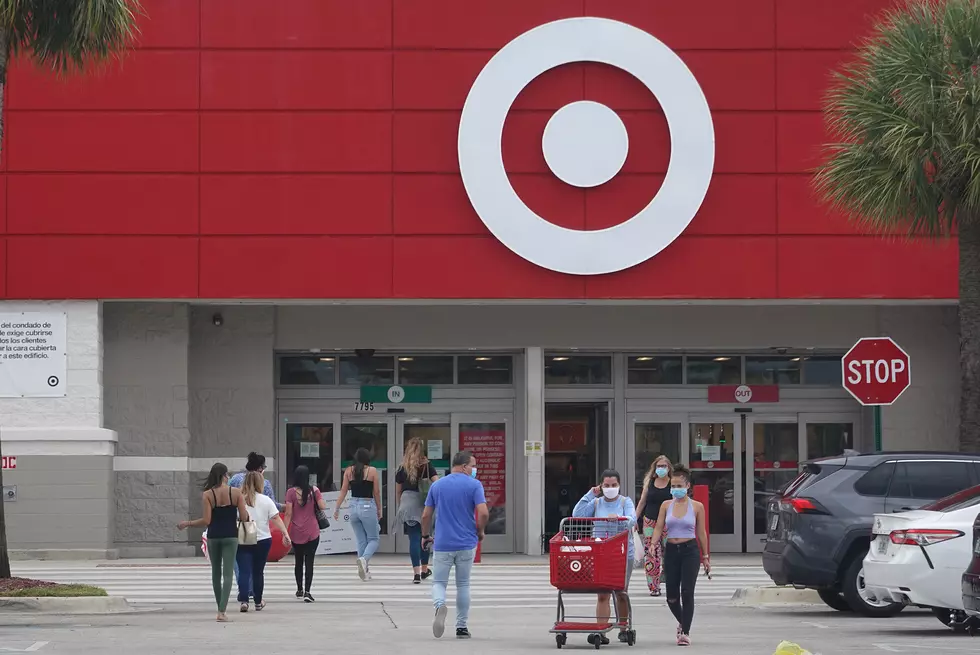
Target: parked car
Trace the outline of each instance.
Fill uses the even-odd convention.
[[[980,516],[979,514],[973,525],[973,551],[972,560],[968,568],[962,577],[962,599],[965,612],[974,617],[980,617]]]
[[[799,476],[771,499],[767,512],[767,540],[763,555],[764,569],[776,584],[815,589],[826,604],[839,611],[855,611],[868,616],[890,617],[905,608],[903,604],[880,600],[868,594],[864,580],[863,563],[871,542],[872,520],[875,514],[909,511],[980,483],[980,455],[959,453],[916,452],[847,455],[805,462]]]
[[[974,553],[973,529],[980,512],[980,484],[914,511],[891,514],[875,514],[873,522],[871,547],[864,560],[865,585],[871,598],[931,609],[939,620],[956,631],[980,629],[980,619],[965,614],[960,581]]]

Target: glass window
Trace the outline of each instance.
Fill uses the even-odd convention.
[[[888,486],[895,468],[895,462],[887,462],[877,466],[866,473],[855,483],[854,488],[857,493],[865,496],[882,497],[886,496],[888,492]]]
[[[842,375],[841,356],[827,357],[804,357],[802,361],[803,374],[802,379],[804,385],[822,385],[840,387],[842,383]]]
[[[783,385],[791,385],[800,384],[801,362],[802,358],[798,356],[788,357],[775,357],[762,356],[758,357],[746,357],[746,384]]]
[[[377,385],[394,384],[394,356],[374,356],[370,357],[344,356],[340,358],[340,385]]]
[[[336,385],[336,357],[330,356],[289,356],[280,358],[279,363],[279,384],[284,385]]]
[[[345,469],[354,464],[354,456],[358,449],[365,448],[370,452],[371,460],[371,465],[375,467],[381,477],[381,497],[383,509],[383,517],[380,522],[381,534],[388,534],[387,488],[388,474],[388,423],[367,423],[365,424],[343,424],[341,435],[341,468]]]
[[[506,454],[507,442],[506,425],[502,423],[459,423],[459,449],[471,452],[476,460],[479,479],[483,485],[489,513],[489,518],[485,532],[489,535],[499,535],[506,534],[506,514],[507,508],[506,487],[507,459]]]
[[[889,497],[915,499],[936,500],[954,494],[971,486],[968,462],[918,461],[899,463],[889,491]]]
[[[806,458],[813,459],[842,455],[845,450],[853,449],[853,441],[854,427],[852,423],[806,423]]]
[[[405,422],[403,432],[403,444],[406,448],[411,439],[416,438],[421,439],[423,451],[430,463],[437,471],[440,477],[448,475],[451,469],[451,425],[442,423]]]
[[[687,361],[687,384],[701,385],[738,384],[742,383],[741,366],[741,358],[736,356],[692,357],[688,356]]]
[[[920,509],[924,510],[940,512],[951,512],[970,507],[980,504],[980,486],[975,486],[930,504],[925,505]]]
[[[512,355],[473,355],[457,357],[458,376],[457,383],[463,385],[512,385]]]
[[[567,355],[550,355],[545,357],[545,385],[604,385],[611,384],[611,357],[607,356]]]
[[[689,458],[692,475],[691,485],[707,485],[709,489],[708,530],[711,535],[734,535],[736,531],[736,499],[741,499],[742,495],[735,486],[735,459],[737,450],[734,436],[735,428],[733,423],[690,423],[690,451]]]
[[[636,423],[634,427],[635,447],[635,489],[634,502],[638,502],[641,494],[645,477],[649,472],[654,461],[662,455],[666,456],[671,462],[676,464],[681,461],[681,424],[675,423]]]
[[[300,465],[308,466],[310,473],[310,482],[325,492],[338,490],[333,479],[333,424],[288,423],[286,430],[286,454],[287,458],[285,472],[279,474],[279,479],[291,484],[293,472]]]
[[[679,356],[675,357],[645,356],[628,357],[628,384],[641,385],[680,385],[683,381],[683,358]]]
[[[398,379],[400,384],[417,385],[453,384],[453,356],[424,356],[406,355],[398,357]]]

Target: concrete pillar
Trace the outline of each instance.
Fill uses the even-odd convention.
[[[544,366],[543,349],[539,347],[528,347],[525,352],[525,401],[526,405],[525,418],[525,439],[531,441],[544,441],[545,430],[544,425]],[[526,502],[526,539],[525,552],[529,555],[541,555],[544,517],[544,465],[542,456],[527,457]]]
[[[109,558],[116,556],[112,546],[112,526],[114,505],[112,464],[117,442],[116,432],[106,428],[103,419],[103,365],[102,306],[97,300],[48,302],[26,301],[0,301],[0,313],[65,313],[67,333],[66,394],[59,397],[0,398],[0,434],[4,457],[16,457],[16,469],[3,471],[3,486],[16,488],[16,497],[5,503],[6,527],[11,559]]]

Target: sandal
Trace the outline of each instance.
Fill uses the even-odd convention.
[[[264,609],[266,605],[265,601],[264,600],[255,606],[255,611],[260,611]]]

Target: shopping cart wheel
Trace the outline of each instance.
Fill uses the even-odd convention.
[[[636,630],[629,630],[627,634],[627,642],[628,646],[633,646],[636,642]]]
[[[593,636],[594,638],[592,641],[594,645],[594,649],[599,651],[601,644],[601,639],[602,635],[598,633],[597,633]]]
[[[567,635],[563,633],[556,635],[556,644],[558,649],[560,649],[566,644],[567,640]]]

